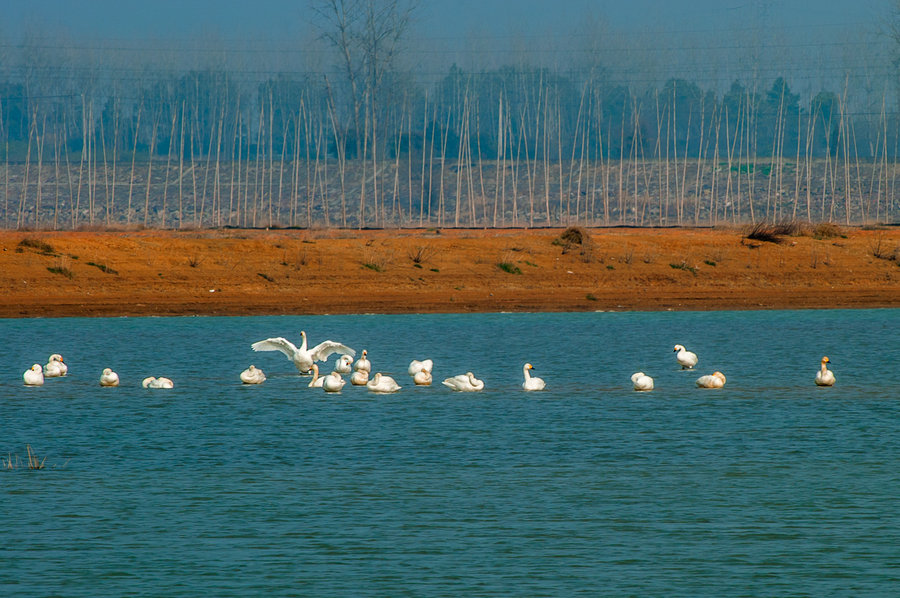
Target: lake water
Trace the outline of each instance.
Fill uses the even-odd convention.
[[[599,596],[897,596],[900,578],[900,310],[809,311],[0,320],[1,453],[24,456],[27,443],[47,462],[43,471],[0,471],[2,505],[0,596]],[[250,343],[273,335],[299,341],[302,328],[313,344],[329,338],[368,351],[374,370],[392,374],[404,388],[395,395],[375,395],[349,385],[338,396],[311,389],[281,353],[252,353]],[[22,386],[21,372],[58,351],[70,366],[69,375],[33,389]],[[435,359],[435,386],[415,388],[404,371],[411,359]],[[486,382],[482,393],[453,393],[438,381],[469,369]],[[528,360],[548,383],[544,393],[522,392],[522,365]],[[680,342],[701,356],[696,371],[679,371],[671,348]],[[838,384],[819,389],[812,382],[822,356],[829,355]],[[722,390],[697,390],[693,380],[718,369],[729,377]],[[262,386],[242,386],[237,375],[252,362],[270,376]],[[632,392],[630,375],[639,369],[656,378],[656,391]],[[173,390],[143,390],[139,381],[150,374],[174,379]],[[104,366],[118,371],[123,386],[101,389],[96,382]]]

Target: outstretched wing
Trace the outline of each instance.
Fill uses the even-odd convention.
[[[335,341],[327,340],[317,345],[308,351],[314,361],[325,361],[332,353],[339,353],[349,355],[352,357],[355,356],[355,350]]]
[[[293,343],[282,337],[276,337],[263,340],[252,344],[251,347],[254,351],[279,351],[292,360],[298,348]]]

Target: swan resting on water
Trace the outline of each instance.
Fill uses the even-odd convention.
[[[102,372],[99,381],[100,386],[107,387],[115,387],[119,385],[119,375],[110,368],[105,368]]]
[[[400,385],[390,376],[382,375],[380,372],[375,374],[373,378],[366,383],[366,386],[369,391],[379,393],[391,393],[396,392],[401,389]]]
[[[369,372],[365,370],[357,370],[352,373],[350,380],[351,384],[355,386],[363,386],[367,384],[369,380]]]
[[[523,367],[524,381],[522,386],[525,391],[537,391],[544,390],[545,386],[544,380],[538,377],[531,377],[530,370],[534,369],[531,363],[526,363]]]
[[[367,357],[367,350],[364,349],[359,360],[353,366],[354,370],[359,371],[363,371],[367,373],[367,374],[371,372],[371,364]]]
[[[683,369],[692,369],[698,362],[698,356],[694,353],[688,350],[682,345],[679,344],[674,346],[674,352],[677,352],[676,359]]]
[[[302,342],[299,348],[283,337],[273,337],[252,344],[251,348],[255,351],[280,351],[290,359],[300,373],[307,373],[311,370],[313,362],[324,361],[333,353],[340,353],[355,356],[354,350],[338,342],[327,340],[307,350],[307,339],[305,331],[301,331]]]
[[[347,354],[342,354],[335,364],[334,370],[342,374],[348,374],[352,372],[352,366],[353,360],[351,356]]]
[[[631,376],[634,390],[639,391],[649,391],[654,389],[654,383],[653,379],[642,372],[637,372]]]
[[[721,388],[725,385],[726,379],[725,375],[718,371],[717,371],[712,374],[702,376],[696,380],[696,385],[701,388]]]
[[[444,380],[442,384],[455,391],[468,392],[480,391],[484,389],[484,382],[475,378],[474,374],[470,371],[465,374],[461,374]]]
[[[44,377],[42,367],[40,364],[34,364],[31,368],[25,371],[23,375],[24,383],[27,386],[39,386],[44,384]]]
[[[54,354],[49,357],[47,364],[43,366],[43,375],[46,377],[61,377],[67,374],[68,367],[64,362],[62,355],[58,354]]]
[[[248,368],[241,372],[240,379],[244,384],[260,384],[266,381],[265,373],[251,364]]]
[[[340,392],[345,383],[339,372],[334,371],[324,378],[322,387],[325,392]]]
[[[413,380],[416,385],[428,386],[432,384],[433,377],[430,371],[422,370],[413,375]]]
[[[153,376],[145,378],[142,382],[142,388],[159,389],[170,389],[174,387],[174,383],[171,379],[164,377],[151,377]]]
[[[815,379],[815,384],[818,386],[833,386],[836,380],[836,379],[832,371],[827,368],[827,364],[830,363],[830,359],[826,356],[824,356],[821,361],[820,369],[817,373]]]

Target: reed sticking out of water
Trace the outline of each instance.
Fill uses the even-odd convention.
[[[27,460],[24,465],[20,465],[20,460],[18,454],[14,457],[9,453],[6,459],[0,458],[0,468],[8,470],[16,470],[25,465],[31,470],[39,470],[44,469],[46,458],[40,460],[37,455],[32,451],[30,444],[26,445],[27,455]]]
[[[40,469],[44,469],[44,464],[46,460],[46,456],[39,461],[37,455],[33,453],[30,444],[26,445],[28,458],[28,467],[33,470]]]

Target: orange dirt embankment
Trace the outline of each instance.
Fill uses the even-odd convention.
[[[900,307],[900,229],[844,230],[842,235],[825,239],[802,236],[784,237],[781,243],[750,241],[735,229],[610,229],[589,229],[590,245],[569,248],[554,243],[563,230],[365,230],[361,231],[247,230],[100,232],[0,232],[0,317],[33,317],[202,314],[215,315],[458,312]]]

